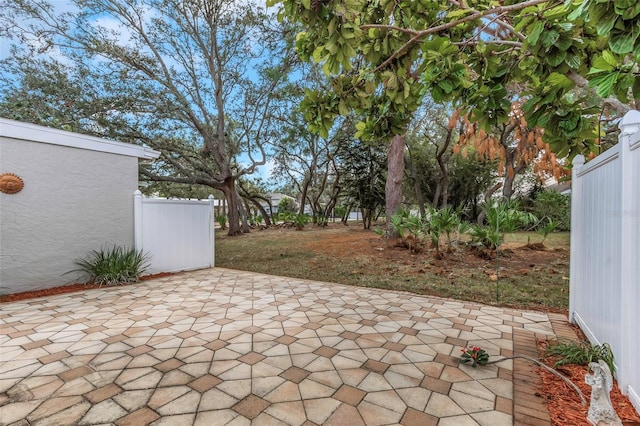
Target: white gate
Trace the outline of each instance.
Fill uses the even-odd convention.
[[[151,255],[151,264],[149,273],[170,272],[214,267],[214,199],[211,194],[208,200],[182,200],[158,198],[145,198],[138,189],[134,194],[135,238],[135,248]]]
[[[640,111],[631,111],[622,119],[620,126],[621,132],[618,144],[586,164],[580,155],[574,159],[572,187],[570,290],[570,319],[581,327],[593,344],[610,343],[616,360],[617,378],[621,391],[628,395],[635,408],[640,412],[640,365],[637,358],[640,353],[640,117]]]

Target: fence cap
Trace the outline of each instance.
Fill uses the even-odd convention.
[[[619,124],[619,129],[621,129],[623,134],[627,134],[634,133],[640,129],[640,111],[634,110],[630,110],[632,111],[627,112],[622,119]]]
[[[585,164],[585,158],[583,155],[579,154],[575,156],[572,162],[572,166],[576,167],[577,166],[581,166]]]

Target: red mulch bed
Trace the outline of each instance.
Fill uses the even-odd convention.
[[[30,291],[5,295],[0,295],[0,303],[20,301],[22,300],[68,293],[91,289],[99,288],[108,286],[89,283],[78,283],[56,287],[48,289]],[[145,281],[151,279],[165,277],[173,274],[164,272],[162,273],[153,274],[140,277],[140,281]]]
[[[581,405],[580,397],[576,393],[569,385],[556,376],[542,368],[537,369],[543,383],[540,393],[547,401],[547,406],[553,425],[589,426],[590,422],[586,421],[592,387],[585,383],[585,376],[588,372],[587,366],[575,365],[565,365],[555,368],[562,374],[579,387],[587,401],[587,405]],[[622,395],[615,381],[614,387],[610,395],[613,406],[624,425],[640,425],[640,417],[626,396]],[[538,346],[541,360],[552,368],[557,358],[544,356],[544,351],[546,347],[546,342],[538,342]]]
[[[49,296],[67,293],[76,292],[89,289],[99,288],[101,286],[97,284],[85,284],[79,283],[77,284],[72,284],[48,289],[31,291],[5,295],[0,295],[0,303],[20,301],[27,299]]]

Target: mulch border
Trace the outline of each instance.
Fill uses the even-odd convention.
[[[513,412],[514,424],[536,426],[551,426],[552,422],[547,407],[547,402],[540,392],[542,381],[537,371],[538,367],[530,362],[523,359],[514,359],[513,372]],[[537,340],[546,340],[550,337],[543,334],[535,333],[519,328],[513,328],[513,350],[515,354],[528,356],[534,359],[538,358]],[[547,313],[556,338],[564,338],[577,341],[578,337],[565,315],[556,313]]]

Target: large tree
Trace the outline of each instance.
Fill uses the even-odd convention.
[[[75,0],[76,11],[59,14],[52,5],[43,0],[0,0],[0,25],[7,35],[16,37],[32,50],[25,52],[13,51],[13,58],[26,63],[29,58],[53,48],[84,85],[91,87],[90,100],[113,99],[113,103],[100,111],[107,120],[119,120],[122,125],[116,129],[107,122],[89,124],[96,133],[109,127],[111,136],[123,140],[147,144],[163,152],[159,162],[140,171],[149,180],[208,185],[223,192],[229,209],[229,235],[242,233],[240,220],[244,211],[235,182],[265,163],[263,134],[270,124],[267,115],[272,94],[281,82],[291,62],[289,38],[257,4],[231,0]],[[243,152],[249,160],[238,163],[236,158]]]
[[[507,121],[512,98],[517,97],[526,101],[523,107],[528,124],[545,128],[544,139],[561,158],[593,149],[602,107],[620,114],[640,103],[640,81],[637,77],[640,58],[640,4],[634,0],[588,1],[567,1],[529,0],[520,2],[439,0],[396,1],[324,0],[270,0],[282,4],[282,15],[302,23],[306,31],[299,34],[297,47],[302,56],[323,63],[325,71],[334,81],[335,92],[321,96],[314,95],[306,105],[313,126],[325,132],[334,116],[349,108],[371,107],[372,115],[361,126],[361,133],[403,135],[403,114],[414,110],[426,89],[436,102],[451,101],[483,126],[493,126]],[[384,96],[384,102],[373,102],[380,95]]]
[[[407,171],[405,185],[405,191],[408,199],[417,203],[423,218],[426,212],[425,205],[428,204],[436,208],[451,206],[458,210],[463,210],[474,218],[478,213],[478,205],[483,195],[496,181],[496,162],[488,161],[475,155],[473,148],[469,149],[469,155],[455,155],[454,150],[460,139],[461,127],[458,121],[458,114],[451,115],[447,108],[439,107],[428,101],[421,107],[417,118],[407,133],[405,162]]]
[[[385,177],[387,173],[387,167],[385,151],[381,143],[366,143],[352,138],[339,155],[342,177],[343,195],[348,206],[356,206],[362,212],[363,226],[368,230],[385,207]]]
[[[390,24],[396,20],[403,19],[404,13],[400,8],[392,8],[387,11],[356,1],[295,1],[285,0],[282,11],[291,19],[301,23],[305,31],[299,33],[297,39],[297,51],[302,58],[322,63],[324,72],[330,77],[331,90],[308,90],[305,98],[301,105],[310,129],[324,136],[328,135],[338,115],[347,115],[354,111],[359,116],[364,118],[357,125],[356,137],[378,146],[387,146],[387,170],[385,187],[387,223],[400,206],[402,199],[402,181],[404,174],[404,134],[423,96],[423,87],[420,82],[417,64],[419,49],[411,47],[409,54],[399,57],[390,57],[391,52],[407,43],[410,37],[401,33],[390,34],[383,41],[372,44],[372,39],[360,30],[359,23],[369,19]],[[413,15],[406,15],[406,19],[419,20],[425,17],[415,9]]]
[[[325,136],[310,131],[299,110],[300,103],[304,98],[305,90],[313,87],[319,90],[331,90],[322,84],[326,82],[316,66],[301,68],[300,79],[285,86],[279,93],[271,112],[278,124],[269,138],[274,164],[273,177],[292,186],[300,201],[298,214],[304,214],[306,206],[311,209],[314,223],[324,224],[337,201],[340,190],[340,173],[336,164],[336,156],[347,138],[352,138],[354,133],[352,120],[343,120]]]

